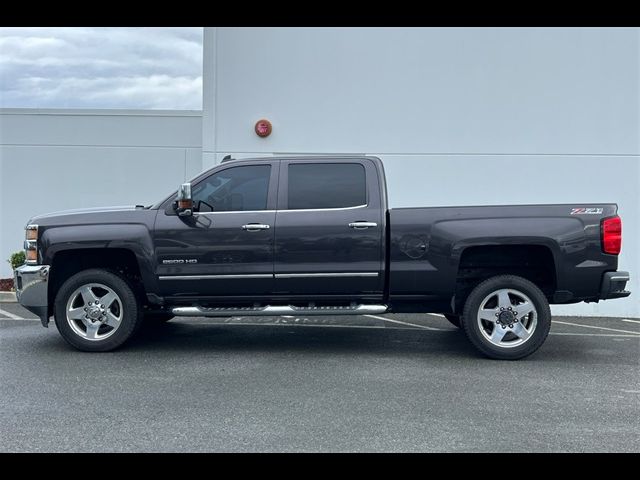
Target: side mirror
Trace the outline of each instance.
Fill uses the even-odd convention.
[[[193,216],[193,202],[191,194],[191,183],[185,183],[180,186],[176,199],[174,203],[174,207],[179,217]]]

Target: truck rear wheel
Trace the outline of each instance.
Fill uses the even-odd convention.
[[[549,304],[544,294],[535,284],[521,277],[510,275],[499,275],[486,280],[477,285],[466,299],[462,320],[462,326],[468,338],[477,349],[490,358],[514,360],[528,356],[537,350],[544,342],[549,332],[551,324],[551,316]]]
[[[142,316],[140,304],[133,290],[126,280],[111,272],[100,269],[90,269],[79,272],[66,280],[57,293],[54,305],[54,316],[57,329],[65,340],[74,347],[82,351],[101,352],[114,350],[128,340],[136,331],[141,323]]]

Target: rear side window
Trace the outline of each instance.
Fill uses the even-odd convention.
[[[306,163],[304,164],[290,164],[288,168],[288,209],[316,209],[352,207],[366,204],[366,189],[365,170],[362,164],[354,163],[324,163],[314,164]]]

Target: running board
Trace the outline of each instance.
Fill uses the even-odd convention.
[[[224,308],[220,307],[209,308],[201,307],[174,307],[171,312],[177,316],[194,316],[217,317],[240,316],[270,316],[293,315],[297,316],[302,315],[351,315],[380,314],[386,312],[388,308],[386,305],[368,305],[338,306],[298,307],[289,305],[283,306],[243,307]]]

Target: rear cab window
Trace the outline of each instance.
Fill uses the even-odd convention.
[[[365,168],[361,163],[294,163],[288,165],[288,186],[287,210],[347,208],[367,205],[367,194]]]

